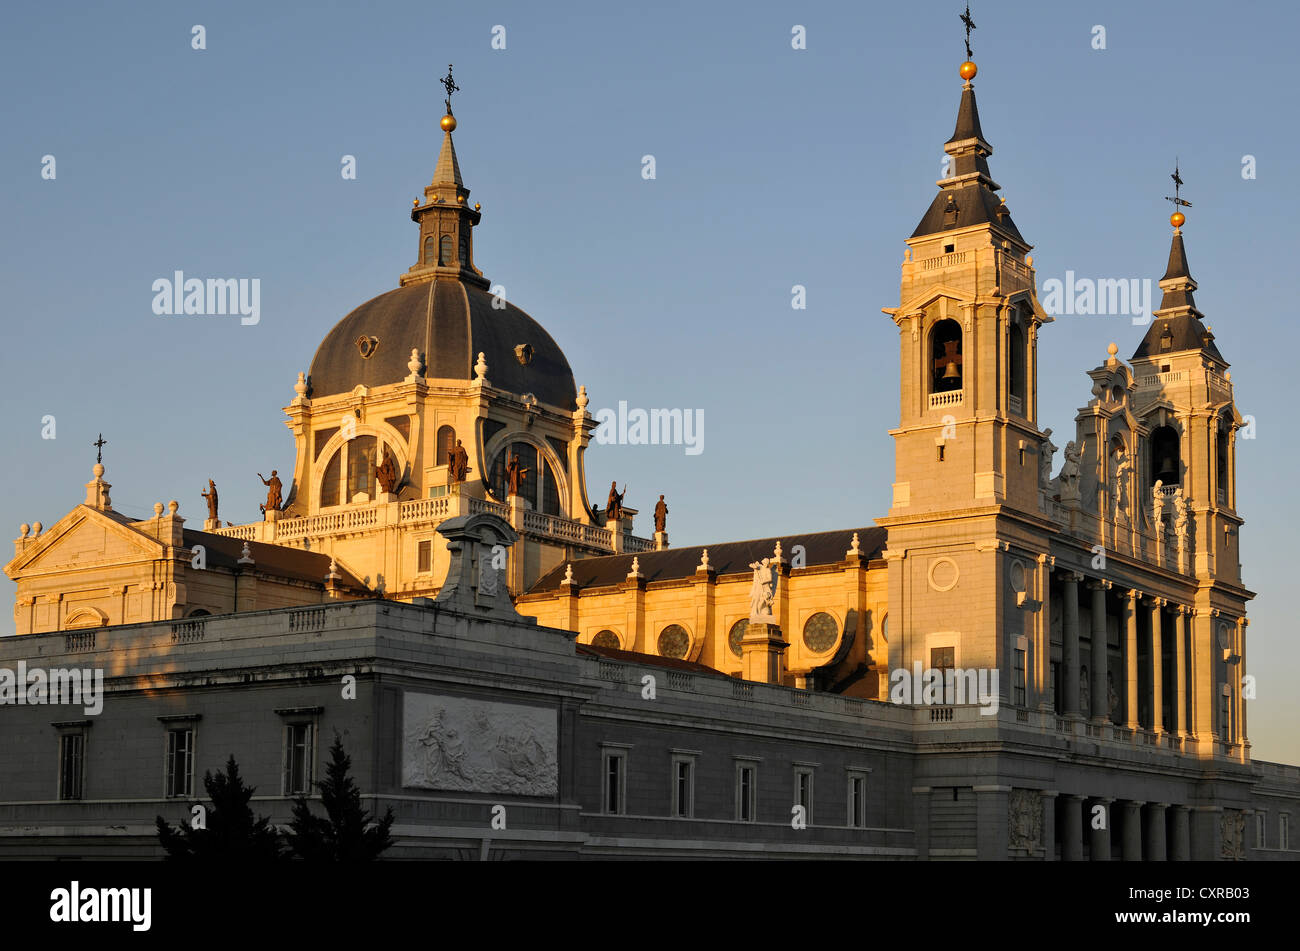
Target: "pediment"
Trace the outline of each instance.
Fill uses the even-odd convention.
[[[162,557],[166,545],[87,506],[81,505],[71,511],[47,530],[4,567],[10,578],[78,567],[100,566]]]
[[[896,312],[899,317],[905,317],[924,309],[942,298],[947,298],[950,302],[947,316],[956,319],[962,319],[961,303],[970,301],[967,293],[945,284],[928,285],[922,292],[902,304]]]

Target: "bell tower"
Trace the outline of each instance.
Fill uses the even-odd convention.
[[[895,430],[896,470],[891,517],[913,516],[989,504],[1010,505],[1037,512],[1039,483],[1036,368],[1036,345],[1039,326],[1051,320],[1036,300],[1031,247],[1018,231],[986,161],[993,151],[982,130],[972,81],[978,69],[969,59],[959,69],[964,82],[954,134],[945,144],[946,176],[937,182],[939,192],[906,244],[898,309],[883,309],[899,328],[900,420]]]
[[[1130,361],[1137,386],[1145,398],[1141,414],[1146,427],[1145,452],[1139,468],[1144,490],[1161,493],[1171,504],[1162,506],[1192,525],[1192,569],[1198,578],[1241,585],[1238,533],[1243,521],[1236,511],[1235,470],[1235,438],[1243,420],[1236,410],[1229,366],[1217,346],[1214,334],[1193,300],[1197,282],[1191,277],[1182,231],[1186,218],[1181,209],[1190,205],[1175,194],[1176,209],[1170,220],[1174,229],[1166,272],[1159,282],[1163,295],[1144,337]],[[1173,177],[1178,189],[1183,184],[1177,169]]]

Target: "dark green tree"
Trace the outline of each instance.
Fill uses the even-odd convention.
[[[391,808],[378,820],[362,808],[360,792],[350,775],[351,759],[344,751],[339,735],[336,731],[324,780],[315,784],[326,812],[326,818],[312,813],[305,797],[300,796],[295,801],[290,829],[286,836],[289,846],[297,856],[310,861],[372,861],[395,843],[389,833],[394,820]]]
[[[255,818],[249,802],[256,788],[244,786],[235,758],[231,754],[224,772],[205,772],[204,785],[210,801],[201,828],[195,828],[193,821],[180,823],[175,830],[160,816],[155,817],[160,842],[166,851],[168,860],[275,860],[283,856],[279,834],[266,817]]]

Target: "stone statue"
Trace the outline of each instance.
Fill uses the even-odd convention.
[[[1021,789],[1013,789],[1008,796],[1008,822],[1009,846],[1014,849],[1020,849],[1030,851],[1040,848],[1042,844],[1042,824],[1043,810],[1039,795],[1036,791]]]
[[[375,469],[375,478],[382,492],[388,494],[393,493],[398,481],[398,475],[391,455],[385,446],[383,453],[383,458],[381,462]]]
[[[1062,502],[1073,501],[1078,501],[1080,497],[1079,482],[1080,472],[1081,452],[1074,441],[1068,441],[1064,449],[1064,461],[1058,477],[1060,489],[1060,498]]]
[[[750,622],[773,623],[772,607],[776,591],[777,576],[770,558],[763,559],[750,564],[753,574],[750,596],[751,605]]]
[[[1175,513],[1174,524],[1176,535],[1183,540],[1186,536],[1189,517],[1189,511],[1186,499],[1180,493],[1174,496],[1174,505]]]
[[[616,480],[611,483],[611,487],[607,503],[605,517],[606,521],[613,520],[621,520],[623,516],[623,499],[626,493],[626,485],[622,494],[617,491],[617,483]]]
[[[1114,680],[1113,671],[1107,670],[1107,701],[1109,717],[1113,720],[1119,711],[1120,705],[1119,697],[1114,688]]]
[[[450,479],[454,483],[463,483],[471,469],[468,465],[468,455],[460,439],[457,439],[454,447],[448,446],[448,462]]]
[[[261,473],[257,473],[259,478],[268,488],[267,499],[262,511],[276,511],[280,509],[282,502],[282,483],[277,476],[277,470],[272,469],[272,477],[268,480],[262,477]]]
[[[506,469],[508,484],[508,496],[517,496],[523,480],[532,469],[526,467],[522,467],[517,454],[511,454]]]
[[[1047,490],[1050,486],[1053,457],[1058,448],[1051,440],[1052,428],[1047,428],[1043,433],[1040,445],[1039,471],[1040,487]]]
[[[1114,519],[1117,523],[1122,519],[1127,521],[1129,504],[1129,477],[1132,471],[1132,465],[1126,452],[1121,446],[1111,457],[1111,479],[1114,504]]]
[[[213,480],[209,479],[208,482],[209,491],[201,493],[201,497],[205,498],[208,508],[208,519],[213,520],[218,520],[218,494]]]
[[[666,517],[668,513],[668,508],[664,500],[664,495],[661,494],[655,508],[654,513],[655,529],[657,533],[662,533],[666,532]]]

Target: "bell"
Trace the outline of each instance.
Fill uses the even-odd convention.
[[[960,377],[957,367],[956,362],[949,360],[942,378],[946,383],[950,383],[958,381]]]

